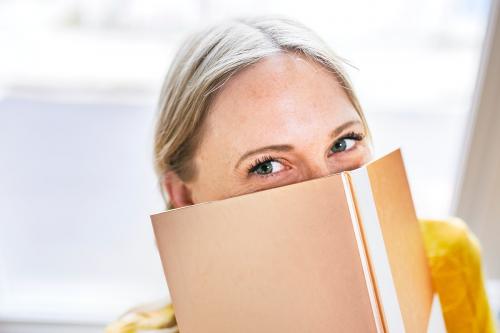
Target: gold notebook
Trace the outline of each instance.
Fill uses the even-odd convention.
[[[400,148],[357,169],[263,191],[171,210],[151,216],[158,247],[180,332],[184,333],[289,332],[435,332],[443,330],[442,317],[437,319],[438,325],[431,324],[431,310],[435,302],[428,265]],[[440,311],[433,310],[434,316],[441,316]]]

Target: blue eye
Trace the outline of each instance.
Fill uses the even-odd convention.
[[[334,153],[336,153],[351,149],[355,142],[355,140],[354,139],[342,138],[344,139],[340,139],[333,144],[331,151]]]
[[[251,167],[250,171],[248,172],[253,173],[261,175],[267,175],[273,173],[279,172],[283,169],[283,165],[279,162],[271,158],[266,158],[267,160],[262,161],[258,161],[255,166]]]
[[[331,149],[332,153],[337,153],[349,150],[354,146],[356,141],[359,141],[363,139],[363,135],[359,133],[356,133],[353,132],[349,133],[345,136],[337,140],[333,145]]]

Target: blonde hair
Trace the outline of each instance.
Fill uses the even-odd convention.
[[[197,175],[192,160],[202,136],[202,125],[215,94],[232,75],[268,56],[280,52],[296,52],[321,64],[335,75],[357,112],[363,123],[369,142],[371,137],[366,120],[344,66],[347,62],[335,54],[319,36],[302,24],[289,18],[274,16],[259,16],[227,20],[198,31],[189,36],[180,47],[166,76],[161,92],[154,141],[154,163],[162,191],[168,208],[173,208],[166,198],[163,186],[163,178],[167,171],[173,171],[184,181],[192,180]]]

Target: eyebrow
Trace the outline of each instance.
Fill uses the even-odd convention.
[[[241,156],[236,164],[235,169],[247,158],[253,155],[270,151],[276,151],[285,152],[293,150],[294,148],[293,146],[286,144],[280,144],[276,145],[270,145],[255,149],[248,151]],[[341,125],[336,128],[330,133],[330,137],[333,138],[339,135],[344,129],[349,127],[355,124],[361,124],[360,120],[351,120]]]

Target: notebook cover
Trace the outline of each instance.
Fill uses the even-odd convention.
[[[377,325],[370,290],[371,284],[367,283],[358,241],[349,207],[348,185],[342,173],[250,194],[176,209],[152,216],[153,226],[180,332],[187,333],[215,332],[220,333],[249,332],[377,332]]]
[[[378,218],[384,239],[387,253],[392,271],[393,278],[405,327],[406,333],[421,332],[426,332],[432,308],[434,291],[420,227],[416,214],[404,165],[401,149],[397,149],[383,158],[370,163],[365,166],[369,177],[370,185],[377,211]]]

